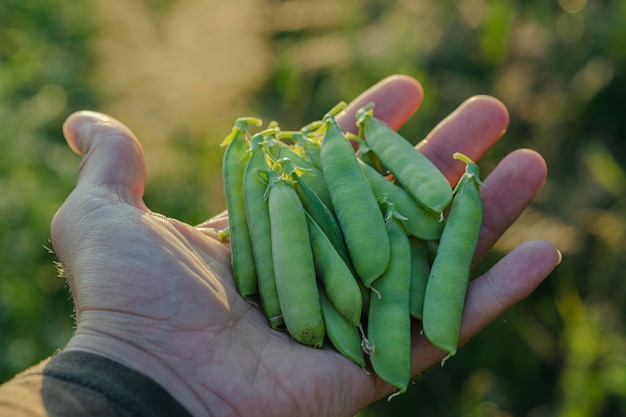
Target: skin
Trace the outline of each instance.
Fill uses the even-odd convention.
[[[196,226],[150,211],[142,199],[147,176],[141,146],[129,129],[111,117],[91,112],[80,112],[69,116],[63,128],[69,146],[83,157],[76,187],[54,217],[51,232],[53,247],[64,268],[76,308],[76,332],[64,349],[94,352],[138,370],[157,381],[196,416],[353,416],[358,410],[394,391],[393,387],[370,375],[332,349],[314,349],[301,346],[284,334],[270,329],[262,312],[236,295],[230,264],[230,250],[216,235],[229,222],[224,212]],[[532,293],[560,261],[560,253],[546,241],[530,241],[516,248],[484,274],[470,282],[461,329],[461,343],[467,342],[502,313]],[[540,190],[546,178],[546,166],[540,155],[530,150],[513,150],[484,180],[488,188],[482,188],[484,216],[475,262],[485,254]],[[505,106],[489,96],[470,99],[432,131],[420,149],[441,168],[452,185],[464,171],[464,163],[439,159],[439,155],[460,151],[476,161],[499,139],[509,123]],[[378,115],[397,130],[415,112],[424,97],[420,84],[407,76],[393,76],[372,87],[349,105],[339,123],[355,132],[354,111],[370,101],[375,101]],[[446,354],[430,344],[414,326],[412,350],[413,375],[438,363]]]

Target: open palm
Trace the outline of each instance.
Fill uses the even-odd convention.
[[[99,113],[79,112],[67,119],[64,129],[68,144],[83,157],[77,186],[56,215],[52,225],[52,243],[65,270],[76,307],[77,329],[65,350],[84,350],[102,355],[144,373],[162,385],[195,416],[351,416],[366,405],[393,391],[391,387],[368,374],[331,348],[315,349],[295,343],[286,333],[270,329],[260,309],[239,297],[233,284],[229,247],[217,239],[216,231],[227,224],[227,216],[218,216],[195,227],[150,211],[142,201],[146,175],[141,147],[130,131],[120,123]],[[464,317],[462,341],[468,340],[507,308],[524,298],[544,279],[560,260],[559,252],[546,242],[534,241],[518,247],[483,276],[471,282]],[[490,97],[474,97],[435,128],[420,148],[455,184],[464,166],[448,157],[458,150],[476,160],[503,134],[509,121],[505,108]],[[484,255],[539,191],[547,174],[542,157],[529,150],[518,150],[507,156],[485,181],[487,185],[483,192],[484,222],[476,259]],[[339,119],[345,130],[354,130],[354,111],[366,102],[375,101],[378,116],[397,129],[412,115],[423,99],[420,84],[407,77],[397,76],[386,79],[356,99]],[[425,370],[445,356],[420,336],[416,325],[413,352],[413,373]]]

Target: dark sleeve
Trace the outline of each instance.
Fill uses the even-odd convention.
[[[190,413],[159,385],[144,375],[106,358],[89,353],[72,351],[61,353],[23,372],[0,387],[0,416],[31,417],[88,417],[161,417],[170,416],[191,417]]]

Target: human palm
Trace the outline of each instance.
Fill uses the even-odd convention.
[[[316,349],[297,344],[286,333],[270,329],[260,309],[238,296],[233,283],[229,247],[217,238],[217,230],[227,225],[227,216],[218,216],[196,227],[149,211],[142,199],[146,176],[141,147],[130,131],[118,122],[103,115],[83,112],[70,116],[64,128],[69,145],[84,158],[76,187],[55,217],[52,226],[52,242],[68,279],[76,307],[77,329],[65,350],[82,350],[101,354],[146,374],[162,385],[195,415],[287,416],[350,416],[373,401],[392,392],[391,388],[330,348]],[[502,312],[531,292],[559,261],[559,253],[547,242],[531,242],[513,251],[485,275],[473,281],[468,294],[461,340],[466,341]],[[509,119],[501,103],[485,96],[471,99],[437,127],[421,147],[454,184],[464,168],[446,156],[458,150],[477,160],[503,134]],[[521,150],[510,154],[485,180],[484,199],[485,217],[476,259],[483,256],[538,192],[546,176],[543,160],[534,152]],[[369,101],[377,102],[377,115],[398,129],[418,107],[422,97],[421,86],[407,77],[391,77],[359,97],[339,119],[345,129],[354,129],[354,110]],[[416,325],[413,352],[413,374],[431,366],[445,355],[422,338]]]

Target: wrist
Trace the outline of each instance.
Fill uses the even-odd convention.
[[[69,341],[64,350],[66,352],[78,351],[95,354],[114,361],[149,378],[154,382],[159,385],[194,416],[211,416],[207,404],[211,403],[206,392],[201,395],[197,392],[193,382],[190,378],[182,378],[179,367],[174,364],[167,362],[153,352],[146,351],[129,341],[122,340],[114,336],[105,333],[80,329]],[[193,373],[186,376],[193,376]]]

